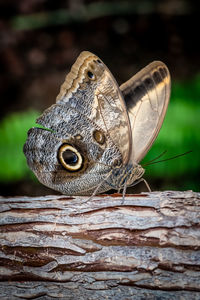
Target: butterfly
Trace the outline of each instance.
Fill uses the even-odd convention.
[[[152,62],[119,87],[115,79],[109,70],[99,57],[85,50],[79,56],[66,77],[55,103],[42,114],[36,121],[40,126],[29,130],[28,137],[24,146],[24,152],[29,166],[41,183],[64,194],[71,195],[90,195],[105,192],[111,189],[122,190],[125,194],[126,187],[131,186],[142,179],[144,170],[139,163],[150,148],[158,134],[164,119],[170,96],[171,83],[169,71],[165,64],[159,61]]]

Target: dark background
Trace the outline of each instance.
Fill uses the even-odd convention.
[[[53,192],[39,184],[28,169],[22,153],[23,142],[25,141],[27,129],[32,126],[36,115],[55,102],[59,89],[77,56],[84,50],[88,50],[98,55],[112,72],[119,84],[124,82],[140,69],[153,60],[161,60],[167,64],[172,77],[172,99],[170,105],[168,120],[163,126],[163,138],[159,135],[155,150],[147,158],[151,159],[157,156],[164,150],[168,151],[167,158],[193,149],[193,153],[186,156],[149,167],[145,177],[153,189],[190,189],[199,190],[199,148],[200,142],[199,137],[200,97],[200,73],[199,18],[198,1],[177,0],[157,1],[87,1],[81,0],[55,1],[33,0],[11,1],[0,1],[0,62],[1,66],[0,85],[1,108],[0,113],[1,122],[0,127],[0,186],[2,195],[17,195],[21,194],[32,195],[46,194]],[[146,191],[145,187],[141,185],[140,189]]]

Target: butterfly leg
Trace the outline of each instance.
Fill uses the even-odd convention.
[[[126,191],[127,187],[127,183],[126,180],[123,188],[122,199],[122,204],[124,204]]]
[[[143,181],[145,184],[149,192],[151,192],[151,189],[149,185],[145,179],[143,178],[141,178],[140,181],[141,183]]]
[[[92,200],[92,199],[97,193],[103,182],[104,181],[101,181],[98,186],[94,189],[93,193],[88,197],[90,198],[88,198],[83,202],[86,203],[89,201]]]
[[[127,187],[127,183],[125,182],[122,193],[122,200],[121,204],[123,204],[125,200],[126,191]],[[120,188],[118,188],[117,192],[119,195],[122,189],[121,186]]]
[[[148,192],[151,192],[151,189],[149,185],[145,179],[144,178],[140,178],[140,179],[134,182],[131,186],[132,187],[136,185],[141,182],[144,182],[148,190]]]
[[[92,196],[88,196],[90,197],[83,202],[85,203],[89,201],[92,200],[92,199],[97,193],[100,188],[105,181],[110,177],[111,173],[110,171],[109,173],[106,177],[106,178],[101,181],[100,182],[94,190],[92,194],[90,195]]]

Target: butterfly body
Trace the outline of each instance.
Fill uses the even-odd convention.
[[[73,66],[60,90],[56,103],[45,111],[36,121],[44,128],[33,128],[29,130],[28,138],[24,146],[24,152],[27,158],[28,165],[42,183],[67,195],[89,195],[95,192],[104,192],[112,188],[118,190],[131,185],[143,175],[144,171],[138,163],[148,150],[160,129],[169,99],[170,78],[166,66],[160,62],[156,62],[148,66],[137,75],[119,88],[113,76],[101,60],[95,55],[89,52],[82,52]],[[163,101],[159,101],[159,94],[163,97]],[[155,89],[160,85],[159,92]]]
[[[114,169],[106,182],[109,184],[110,188],[110,189],[114,189],[119,191],[129,186],[131,186],[142,177],[145,171],[140,165],[136,164],[129,163],[129,164]]]

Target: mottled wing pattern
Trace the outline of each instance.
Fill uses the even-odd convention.
[[[65,81],[61,87],[60,93],[57,97],[57,103],[67,103],[75,109],[83,114],[86,114],[89,119],[101,128],[118,148],[122,155],[122,163],[125,164],[129,161],[131,150],[131,135],[129,119],[123,97],[117,83],[109,70],[101,60],[95,55],[87,51],[81,53],[72,67],[70,72],[66,77]]]
[[[168,104],[170,91],[170,76],[167,68],[162,62],[154,62],[142,70],[119,88],[113,76],[103,62],[95,55],[89,52],[82,52],[75,62],[61,87],[56,103],[44,111],[37,121],[44,128],[30,128],[27,140],[24,146],[24,151],[29,166],[42,183],[65,194],[72,195],[89,194],[106,191],[112,188],[120,189],[127,185],[131,185],[135,180],[141,177],[144,171],[137,164],[144,156],[151,146],[161,127]]]
[[[126,82],[120,86],[126,104],[131,125],[132,137],[132,148],[131,161],[138,163],[145,155],[152,145],[159,132],[164,119],[168,104],[170,95],[170,86],[171,84],[169,72],[165,64],[159,61],[156,61],[151,63]]]
[[[24,146],[24,152],[27,158],[28,164],[41,182],[49,187],[68,195],[77,194],[92,194],[99,185],[98,192],[102,192],[110,189],[110,185],[105,182],[105,180],[116,166],[125,166],[129,160],[131,151],[131,135],[129,119],[124,100],[120,90],[115,80],[109,70],[99,58],[90,52],[82,52],[76,61],[62,86],[59,94],[56,103],[44,111],[42,115],[37,119],[37,123],[43,126],[43,128],[33,128],[29,130],[28,138]],[[80,154],[76,158],[81,167],[73,171],[71,167],[76,165],[76,161],[72,162],[68,155],[72,155],[73,151],[61,151],[67,146]],[[71,168],[66,167],[69,161]],[[64,168],[63,161],[66,163]]]

